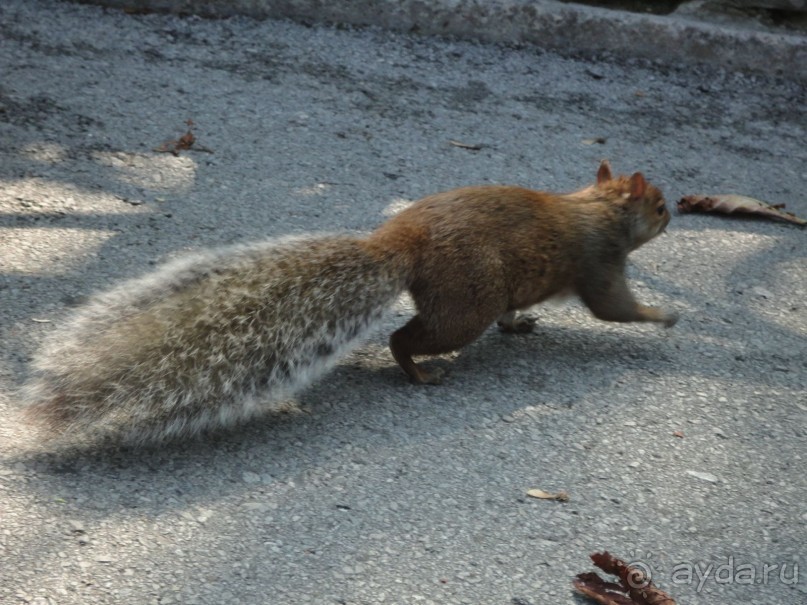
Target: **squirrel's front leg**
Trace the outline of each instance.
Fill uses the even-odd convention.
[[[596,317],[605,321],[626,322],[654,322],[663,324],[667,328],[674,326],[678,320],[678,313],[659,308],[642,305],[637,302],[630,291],[624,275],[616,272],[590,281],[578,288],[578,292],[583,301]]]

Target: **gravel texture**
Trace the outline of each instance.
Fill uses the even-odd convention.
[[[564,58],[529,47],[510,47],[240,18],[216,21],[122,12],[42,0],[5,0],[0,6],[0,422],[0,604],[477,604],[582,603],[569,589],[573,574],[591,569],[587,554],[600,548],[649,565],[658,584],[684,603],[801,604],[807,599],[807,478],[807,283],[805,230],[781,223],[697,215],[675,216],[667,234],[632,255],[631,282],[642,301],[671,305],[683,316],[673,330],[597,322],[574,301],[540,307],[536,333],[510,337],[492,329],[470,348],[435,361],[450,371],[445,386],[428,388],[410,386],[384,346],[388,334],[411,313],[405,299],[390,314],[382,330],[327,377],[290,403],[288,412],[201,440],[142,451],[105,449],[41,452],[16,417],[15,391],[39,342],[89,293],[189,249],[303,231],[370,230],[403,201],[462,184],[499,182],[566,191],[590,182],[603,156],[619,171],[641,170],[665,191],[669,203],[692,193],[740,193],[778,204],[807,217],[807,92],[799,81],[664,63]],[[167,154],[152,150],[183,133],[192,118],[198,143],[214,151]],[[569,492],[568,503],[530,499],[530,488]]]
[[[243,15],[259,18],[288,18],[307,23],[331,23],[376,26],[395,31],[448,36],[487,42],[527,43],[562,52],[590,53],[607,49],[616,56],[656,60],[676,56],[692,62],[718,65],[737,70],[781,71],[789,77],[807,81],[807,26],[803,18],[807,8],[807,0],[795,0],[786,12],[757,9],[758,3],[766,4],[766,0],[739,0],[707,2],[641,2],[634,0],[587,0],[583,2],[547,0],[342,0],[335,2],[316,0],[83,0],[136,12],[158,11],[216,17]],[[778,5],[788,0],[768,0],[769,4]]]

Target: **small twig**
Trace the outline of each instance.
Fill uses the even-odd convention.
[[[456,147],[473,151],[477,151],[481,150],[484,146],[477,144],[468,144],[464,143],[454,140],[448,140],[449,144]]]

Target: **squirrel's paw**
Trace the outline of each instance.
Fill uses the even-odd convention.
[[[508,312],[500,317],[497,321],[497,325],[500,331],[506,333],[510,333],[523,334],[532,332],[536,323],[536,318],[525,315],[518,315],[514,312]]]
[[[674,326],[678,322],[679,318],[679,314],[675,312],[668,311],[667,313],[666,311],[662,320],[662,323],[665,328],[670,328]]]
[[[634,320],[658,323],[663,325],[666,328],[671,328],[676,324],[679,318],[679,314],[673,311],[669,311],[659,307],[649,307],[637,306],[638,312]]]
[[[445,370],[436,366],[430,370],[424,370],[419,364],[418,369],[418,376],[411,378],[412,383],[416,384],[435,385],[441,384],[445,375]]]

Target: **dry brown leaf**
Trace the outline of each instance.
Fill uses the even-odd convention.
[[[190,149],[196,141],[195,135],[189,130],[176,142],[175,147],[177,151]]]
[[[178,156],[180,151],[192,149],[203,152],[212,153],[211,149],[196,144],[196,138],[192,131],[194,124],[189,118],[186,122],[187,130],[178,140],[168,140],[153,150],[156,152],[166,152]]]
[[[632,566],[604,551],[600,553],[595,553],[591,555],[592,562],[603,571],[618,578],[620,583],[607,582],[603,580],[595,573],[589,572],[578,575],[573,582],[574,589],[603,605],[676,605],[674,600],[666,593],[655,587],[646,572],[637,566]]]
[[[674,437],[680,438],[684,438],[684,434],[683,431],[677,430],[672,433]]]
[[[527,495],[530,497],[539,499],[554,500],[558,501],[565,502],[569,501],[569,497],[567,492],[562,490],[556,493],[551,493],[540,489],[535,488],[527,491]]]
[[[620,585],[615,583],[605,582],[600,576],[593,572],[580,573],[573,581],[573,586],[578,592],[603,605],[634,605],[630,598],[625,596]]]
[[[710,196],[702,195],[692,195],[683,197],[677,204],[678,213],[699,212],[730,214],[737,213],[750,214],[769,218],[782,220],[802,226],[807,225],[807,220],[800,218],[789,212],[784,211],[785,204],[772,205],[750,197],[732,194],[718,194]]]

